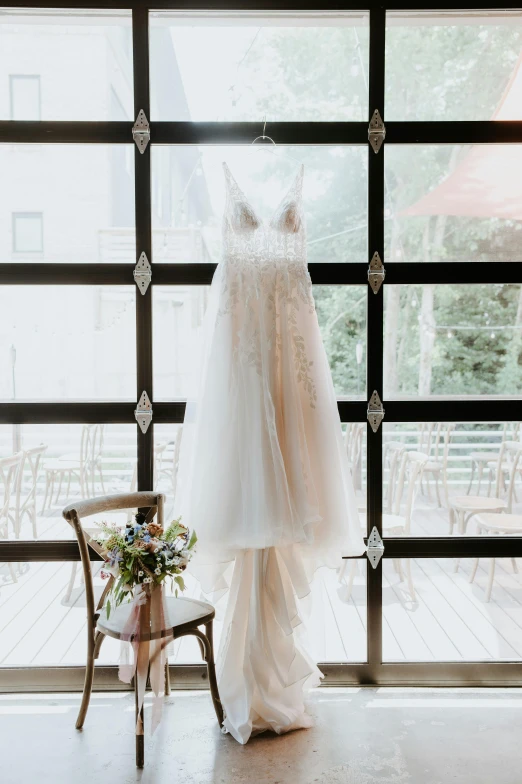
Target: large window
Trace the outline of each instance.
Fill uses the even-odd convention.
[[[260,212],[266,214],[301,162],[305,165],[304,197],[308,232],[308,258],[320,328],[332,372],[361,525],[383,537],[384,552],[375,569],[368,559],[345,559],[338,575],[321,569],[315,576],[310,604],[313,651],[331,683],[519,683],[522,648],[522,458],[519,454],[522,376],[522,186],[522,16],[518,10],[398,10],[368,2],[368,9],[302,11],[298,3],[275,4],[269,13],[219,5],[211,12],[151,8],[137,0],[132,10],[0,7],[0,313],[0,678],[24,688],[22,667],[31,667],[33,688],[80,684],[84,657],[84,600],[76,541],[61,515],[62,506],[83,496],[154,488],[166,492],[168,515],[176,492],[185,403],[198,372],[198,349],[211,279],[221,254],[222,160],[226,160]],[[184,682],[200,686],[199,650],[187,640],[178,643],[171,663],[182,670]],[[136,426],[134,408],[144,389],[152,400],[153,422],[145,434]],[[150,141],[143,152],[134,144],[131,127],[142,109],[150,124]],[[151,263],[151,283],[142,294],[132,274],[143,252]],[[374,430],[367,421],[367,402],[375,390],[384,406],[384,421]],[[117,649],[108,645],[102,660],[106,684],[117,684]],[[379,288],[368,285],[368,265],[377,253],[386,272]],[[377,145],[369,145],[368,130],[376,110],[386,128]],[[278,146],[250,144],[264,130]],[[496,517],[475,514],[481,503]]]

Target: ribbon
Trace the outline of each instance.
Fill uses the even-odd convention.
[[[130,612],[121,636],[123,647],[119,669],[119,679],[129,684],[134,676],[137,680],[136,686],[137,700],[137,712],[136,735],[144,735],[142,712],[146,687],[147,677],[150,669],[150,683],[154,695],[152,714],[152,734],[161,721],[165,683],[166,647],[173,638],[172,630],[169,626],[165,604],[164,587],[152,583],[145,586],[139,584],[135,590]],[[131,645],[133,652],[133,661],[129,663],[129,650],[127,642]]]

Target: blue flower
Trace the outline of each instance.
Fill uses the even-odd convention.
[[[146,543],[150,542],[151,541],[151,537],[149,533],[146,533],[142,538],[142,540]]]
[[[122,559],[121,554],[120,556],[119,551],[116,547],[108,553],[110,566],[117,566],[118,564]]]

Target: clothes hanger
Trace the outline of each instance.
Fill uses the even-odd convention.
[[[253,148],[257,143],[261,142],[261,144],[257,144],[256,148],[249,151],[248,155],[257,154],[263,149],[278,158],[283,157],[287,158],[301,165],[303,162],[295,157],[285,152],[276,152],[274,148],[280,149],[274,140],[270,136],[266,135],[266,130],[267,120],[266,122],[266,115],[263,119],[263,129],[262,134],[258,136],[252,141],[251,146]]]

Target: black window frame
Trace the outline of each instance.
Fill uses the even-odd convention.
[[[522,283],[522,260],[493,263],[444,262],[416,264],[388,261],[384,252],[384,159],[389,144],[521,144],[522,121],[386,122],[384,99],[386,10],[425,10],[409,3],[356,3],[328,1],[320,7],[309,0],[279,2],[271,0],[262,11],[369,11],[369,118],[363,122],[271,122],[270,133],[281,144],[365,145],[368,149],[368,254],[380,253],[387,275],[377,295],[368,288],[366,263],[309,264],[313,284],[367,285],[367,393],[378,390],[385,408],[385,422],[486,422],[520,420],[522,397],[503,400],[482,399],[456,400],[387,400],[383,398],[383,300],[385,287],[399,284]],[[259,133],[259,122],[162,122],[150,120],[149,65],[149,11],[168,10],[259,11],[259,4],[250,0],[172,2],[159,0],[153,4],[135,1],[130,3],[113,2],[108,7],[132,9],[133,35],[134,118],[142,108],[149,119],[151,140],[143,155],[135,148],[136,260],[145,251],[152,266],[152,283],[145,295],[136,295],[137,359],[136,401],[146,389],[153,403],[153,421],[145,435],[138,430],[138,489],[147,489],[152,482],[154,423],[182,423],[184,414],[184,402],[153,402],[152,308],[154,285],[209,285],[215,268],[214,264],[155,263],[152,252],[151,197],[151,149],[153,145],[249,144]],[[329,684],[490,685],[522,685],[522,668],[519,661],[443,662],[382,662],[382,562],[375,568],[367,567],[367,661],[359,664],[322,665]],[[448,537],[384,537],[384,558],[522,557],[522,537]],[[124,285],[133,282],[134,264],[69,264],[37,263],[12,264],[0,259],[0,285],[18,284],[63,285]],[[32,122],[0,121],[0,143],[88,143],[131,144],[133,122]],[[133,423],[135,405],[122,402],[1,403],[0,424],[81,423]],[[79,561],[78,545],[71,541],[0,541],[0,561]],[[367,425],[368,532],[375,526],[382,535],[382,425],[375,434]],[[54,688],[80,682],[80,668],[49,668],[31,676],[31,688]],[[62,0],[23,2],[12,0],[5,7],[107,9],[107,4],[88,2],[77,5]],[[376,108],[386,123],[386,138],[378,155],[368,145],[368,122]],[[342,421],[367,422],[366,402],[338,401]],[[200,666],[173,667],[173,676],[191,686],[204,685]],[[0,668],[0,687],[25,688],[27,669],[14,673]],[[105,688],[117,687],[116,667],[102,668]],[[489,9],[486,4],[461,2],[458,11]],[[425,11],[447,10],[447,5],[433,1]],[[516,4],[505,3],[503,9],[518,9]]]

